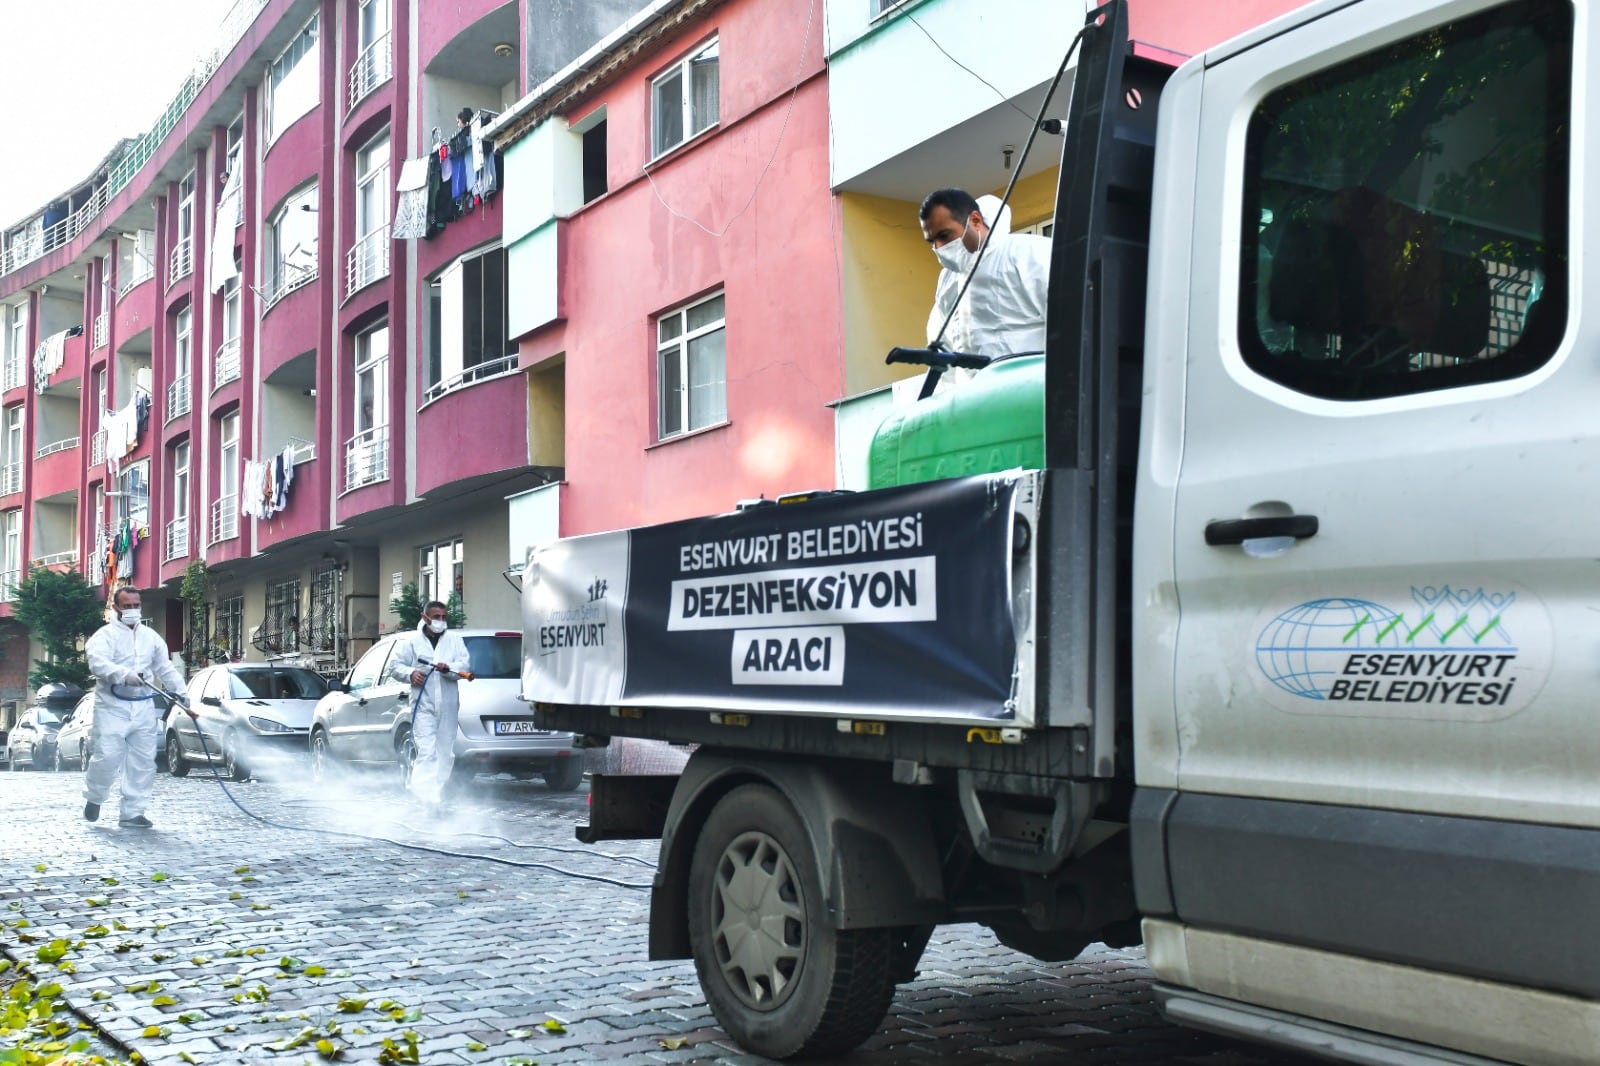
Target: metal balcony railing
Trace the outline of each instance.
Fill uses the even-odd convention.
[[[431,386],[425,392],[424,401],[429,402],[457,389],[479,381],[512,373],[518,371],[518,356],[513,354],[497,360],[488,361],[466,369],[455,375]]]
[[[359,101],[392,76],[391,34],[385,33],[362,51],[351,68],[349,74],[349,93],[348,108],[353,109]]]
[[[168,523],[165,534],[165,549],[164,560],[168,561],[186,557],[189,553],[189,526],[187,514],[175,518]]]
[[[390,248],[389,227],[385,225],[361,238],[347,253],[346,297],[389,274],[390,260]]]
[[[165,421],[169,422],[188,413],[191,408],[191,399],[190,395],[191,379],[189,374],[185,373],[171,381],[167,388]]]
[[[240,378],[240,342],[238,338],[233,338],[223,342],[216,352],[214,389]]]
[[[33,560],[34,565],[47,568],[61,566],[76,565],[79,560],[79,552],[74,549],[49,554],[38,557]]]
[[[20,569],[15,569],[0,572],[0,601],[10,602],[14,599],[16,586],[20,583],[22,575]]]
[[[19,462],[13,462],[0,467],[0,495],[5,495],[21,492],[23,485],[22,478],[23,464]]]
[[[92,466],[104,463],[106,459],[107,432],[103,429],[97,431],[91,436],[90,451],[90,462]]]
[[[41,459],[54,453],[79,447],[82,439],[78,437],[72,437],[49,443],[38,448],[35,455],[36,459]]]
[[[3,390],[7,391],[22,387],[25,383],[25,361],[21,354],[9,356],[4,360],[3,383]]]
[[[374,427],[350,438],[345,447],[345,490],[348,491],[365,485],[388,480],[388,426]]]
[[[180,279],[189,275],[192,270],[192,262],[193,246],[192,238],[184,238],[175,245],[170,255],[168,286],[174,284]]]
[[[103,524],[97,522],[95,529],[92,552],[88,561],[88,580],[93,584],[103,584],[105,580],[105,550],[108,542],[106,530]]]
[[[213,502],[211,508],[211,543],[214,544],[237,537],[239,517],[235,495],[230,493]]]
[[[127,278],[121,280],[117,290],[119,300],[124,297],[144,282],[154,277],[154,265],[144,261],[137,253],[134,258],[134,264]]]
[[[280,263],[273,275],[269,277],[262,293],[263,311],[269,309],[290,293],[316,279],[319,274],[315,263],[305,266],[286,263]]]
[[[109,339],[109,311],[102,311],[94,318],[92,331],[93,349],[97,350],[107,346]]]

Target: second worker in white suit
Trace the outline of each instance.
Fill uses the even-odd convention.
[[[416,631],[409,639],[398,642],[389,670],[393,679],[413,685],[411,737],[415,756],[410,780],[413,793],[426,804],[438,804],[444,784],[452,773],[459,706],[457,686],[461,675],[470,671],[470,657],[464,641],[448,629],[446,604],[430,600]]]

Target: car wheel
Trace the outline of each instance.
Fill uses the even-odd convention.
[[[239,751],[241,742],[236,733],[230,733],[223,740],[223,756],[225,765],[231,780],[238,781],[249,781],[252,775],[252,770]]]
[[[397,747],[396,755],[400,778],[401,786],[408,791],[412,788],[415,770],[416,752],[411,734],[409,730],[401,734]]]
[[[61,747],[58,745],[54,755],[53,767],[56,772],[65,772],[67,768],[67,761],[64,757]]]
[[[544,783],[549,790],[557,792],[569,792],[578,788],[584,776],[584,763],[581,754],[558,759],[542,772]]]
[[[168,772],[175,777],[184,777],[189,774],[190,768],[184,756],[181,741],[176,731],[170,731],[167,736],[165,746]]]
[[[338,772],[337,764],[332,754],[328,736],[325,730],[319,728],[312,731],[310,738],[310,749],[313,779],[319,783],[330,783],[336,779]]]
[[[887,928],[836,930],[828,923],[816,859],[803,823],[783,795],[767,785],[746,785],[731,790],[711,811],[696,845],[690,868],[688,911],[690,939],[700,983],[717,1021],[745,1050],[774,1058],[842,1055],[878,1029],[894,992],[895,931]]]

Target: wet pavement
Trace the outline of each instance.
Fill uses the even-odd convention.
[[[0,952],[62,986],[61,998],[117,1046],[152,1063],[414,1062],[427,1064],[760,1063],[727,1040],[702,1000],[691,961],[647,962],[645,921],[655,842],[576,843],[571,832],[584,818],[587,790],[557,795],[536,782],[481,778],[456,796],[446,816],[429,823],[387,775],[357,774],[334,789],[314,789],[302,761],[271,778],[227,785],[246,815],[207,772],[158,777],[148,831],[118,829],[114,797],[94,825],[81,820],[81,773],[0,773]],[[1141,951],[1094,947],[1072,963],[1041,963],[1002,947],[980,926],[954,926],[937,931],[915,981],[900,988],[881,1032],[845,1061],[864,1064],[1111,1063],[1300,1066],[1311,1061],[1171,1026],[1156,1012]]]

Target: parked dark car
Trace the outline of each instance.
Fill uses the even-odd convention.
[[[319,674],[307,667],[266,663],[230,663],[207,667],[190,680],[187,692],[194,718],[181,708],[173,708],[166,716],[164,743],[169,773],[184,777],[193,763],[205,769],[213,759],[236,780],[246,780],[265,764],[306,757],[307,735],[316,704],[328,691],[328,684]]]
[[[86,769],[93,754],[93,726],[95,714],[95,693],[91,691],[82,696],[65,717],[56,737],[50,765],[54,770]],[[160,720],[164,718],[172,703],[158,692],[152,702],[153,713]],[[158,771],[166,770],[166,753],[163,745],[158,741],[156,749],[156,767]]]
[[[6,742],[11,770],[54,769],[56,736],[75,704],[83,695],[83,690],[75,685],[50,682],[39,689],[31,706],[25,709],[10,732]]]

